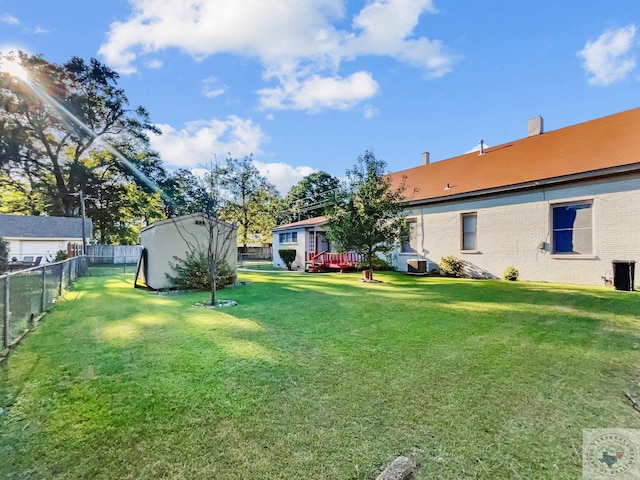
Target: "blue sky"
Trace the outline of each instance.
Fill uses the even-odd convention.
[[[0,53],[20,49],[60,64],[74,56],[99,59],[121,74],[119,82],[133,106],[144,105],[165,134],[151,141],[168,168],[196,168],[215,155],[219,158],[252,154],[258,168],[284,193],[305,175],[320,169],[340,178],[367,148],[386,161],[391,172],[421,164],[421,152],[428,151],[436,162],[471,150],[482,138],[490,147],[527,136],[527,119],[542,114],[548,131],[640,106],[640,30],[640,4],[638,0],[592,1],[503,0],[467,1],[435,0],[116,0],[91,2],[76,0],[0,0]]]

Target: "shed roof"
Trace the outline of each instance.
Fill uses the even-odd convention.
[[[392,183],[397,186],[404,176],[407,185],[406,198],[412,203],[439,201],[490,191],[523,188],[539,184],[568,180],[580,175],[605,175],[623,171],[640,170],[640,107],[601,118],[484,149],[484,154],[475,152],[397,172],[391,174]]]
[[[0,214],[0,236],[4,238],[31,238],[54,239],[82,239],[82,219],[78,217],[29,216],[23,215],[14,215]],[[85,219],[85,233],[87,238],[91,238],[92,232],[92,223],[91,219]]]

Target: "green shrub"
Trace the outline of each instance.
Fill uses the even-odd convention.
[[[206,253],[202,252],[187,252],[185,260],[175,256],[176,263],[169,262],[170,267],[176,272],[176,276],[166,275],[176,289],[183,290],[211,291],[212,280],[209,271],[209,266]],[[234,283],[236,277],[236,273],[224,259],[218,261],[216,281],[216,288],[220,289],[227,285]]]
[[[57,262],[62,261],[67,259],[67,252],[63,250],[58,250],[56,253],[56,255],[54,261]]]
[[[519,276],[519,272],[516,268],[512,266],[508,266],[505,270],[503,276],[505,280],[513,281],[517,280]]]
[[[292,264],[295,260],[296,256],[297,253],[295,249],[280,249],[279,248],[278,253],[280,257],[285,264],[288,270],[292,270]]]
[[[446,276],[463,277],[464,275],[464,261],[452,255],[451,256],[443,257],[440,262],[439,267],[441,273]]]

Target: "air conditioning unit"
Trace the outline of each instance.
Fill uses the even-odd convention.
[[[427,260],[413,259],[407,260],[408,268],[408,273],[427,273]]]

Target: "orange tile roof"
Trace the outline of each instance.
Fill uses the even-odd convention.
[[[328,218],[327,216],[319,216],[316,217],[291,223],[278,226],[273,229],[273,231],[285,229],[296,228],[319,226],[327,222]]]
[[[485,149],[483,156],[475,152],[389,174],[393,185],[398,185],[402,177],[406,176],[407,190],[405,194],[408,201],[416,203],[443,200],[451,196],[468,195],[494,189],[509,189],[563,177],[636,164],[640,170],[640,108],[634,109]],[[419,190],[412,194],[414,188]]]

